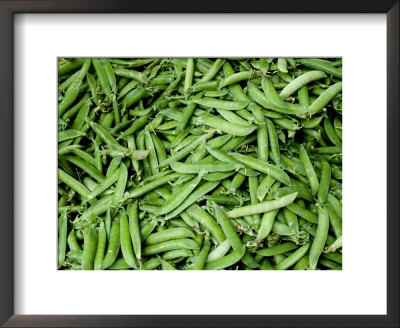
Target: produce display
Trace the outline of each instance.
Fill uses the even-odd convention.
[[[58,269],[66,270],[342,270],[342,59],[335,58],[59,58],[58,67]]]

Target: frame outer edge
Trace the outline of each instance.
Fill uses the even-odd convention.
[[[1,113],[0,126],[0,149],[2,149],[2,154],[0,157],[0,206],[1,210],[0,229],[0,256],[1,260],[0,271],[0,326],[12,315],[14,310],[13,305],[14,301],[13,294],[13,220],[13,126],[13,25],[13,12],[0,1],[0,43],[1,47],[0,56],[0,63],[2,63],[0,78],[0,109]]]
[[[0,51],[0,61],[3,65],[2,74],[0,74],[0,108],[3,114],[0,123],[0,146],[6,156],[0,156],[0,201],[3,217],[0,221],[0,254],[2,261],[0,268],[0,326],[10,319],[6,326],[19,326],[24,322],[23,318],[28,316],[13,315],[14,308],[13,285],[13,154],[13,126],[9,124],[13,119],[13,11],[17,8],[7,8],[0,0],[0,31],[10,31],[0,33],[0,45],[10,51]],[[399,322],[398,308],[399,304],[399,293],[398,278],[399,268],[398,257],[399,205],[398,201],[399,197],[399,97],[398,93],[399,77],[399,4],[397,0],[387,14],[387,106],[388,110],[387,125],[387,173],[388,181],[387,190],[388,246],[388,288],[388,316],[381,323],[388,327],[399,327]],[[47,326],[60,325],[62,316],[33,316],[33,322],[47,321]],[[88,323],[93,321],[86,317],[72,316],[80,322],[79,326],[84,326],[85,318]],[[47,12],[47,10],[40,9],[36,12]],[[18,11],[23,11],[20,7]]]
[[[12,11],[24,13],[110,13],[224,13],[378,13],[385,13],[396,4],[396,0],[382,0],[378,1],[372,0],[337,0],[333,1],[309,0],[305,1],[293,0],[279,0],[271,1],[249,0],[221,0],[217,1],[211,0],[196,1],[174,0],[167,1],[163,0],[142,1],[138,0],[82,0],[78,1],[74,0],[3,0]]]
[[[399,17],[400,5],[398,1],[387,13],[387,317],[390,325],[394,327],[399,327],[399,242],[398,238],[400,213],[399,210],[399,185],[400,181],[399,174],[400,169],[399,160],[400,141],[399,134],[400,128],[399,123],[400,119],[399,110],[399,94],[398,90],[399,84]]]

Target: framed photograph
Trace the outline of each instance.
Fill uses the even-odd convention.
[[[398,249],[399,191],[399,1],[314,1],[299,5],[292,1],[208,3],[91,1],[0,1],[1,87],[1,191],[0,250],[3,261],[0,272],[0,322],[3,327],[57,326],[90,327],[210,326],[311,327],[351,326],[399,327]]]

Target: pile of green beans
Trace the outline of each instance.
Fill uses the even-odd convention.
[[[58,268],[64,270],[222,270],[254,270],[342,270],[342,60],[337,58],[320,59],[314,58],[189,58],[60,58],[58,69]]]

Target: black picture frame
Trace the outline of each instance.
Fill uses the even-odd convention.
[[[36,1],[0,0],[0,61],[1,65],[0,82],[0,148],[2,152],[0,159],[0,206],[1,210],[0,229],[0,323],[5,327],[111,327],[197,327],[201,326],[214,327],[358,327],[399,327],[399,168],[399,52],[399,0],[310,0],[306,1],[292,0],[257,1],[253,0],[190,1],[178,0],[172,1],[158,0],[136,1],[112,0],[58,0],[40,0]],[[261,316],[200,316],[174,315],[146,316],[56,315],[14,315],[13,276],[13,233],[14,198],[13,194],[14,158],[14,132],[13,97],[13,15],[19,13],[249,13],[384,13],[387,19],[387,213],[387,315],[351,315],[281,316],[277,315]]]

